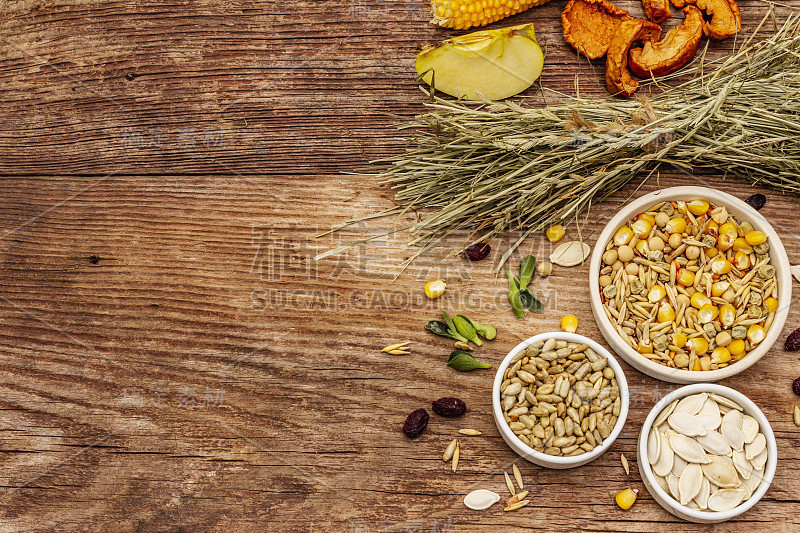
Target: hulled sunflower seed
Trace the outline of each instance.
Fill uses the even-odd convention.
[[[520,490],[524,489],[524,485],[521,473],[517,465],[512,465],[512,469],[514,477]]]
[[[442,457],[443,461],[446,462],[450,461],[453,457],[456,449],[458,446],[458,439],[453,439],[448,445],[445,450]]]
[[[464,428],[466,429],[460,429],[459,432],[461,434],[471,436],[478,436],[482,434],[482,432],[478,431],[479,430],[468,428]]]
[[[517,493],[512,482],[507,472],[504,472],[504,476],[505,482],[510,493],[513,496]]]
[[[628,461],[624,454],[621,454],[620,457],[621,463],[626,475],[630,475],[630,470]]]

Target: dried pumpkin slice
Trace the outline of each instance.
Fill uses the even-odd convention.
[[[670,4],[669,0],[642,0],[642,2],[646,17],[653,22],[659,23],[671,17]]]
[[[646,42],[642,48],[631,48],[629,55],[629,68],[636,75],[643,78],[656,77],[662,76],[678,70],[687,64],[694,58],[703,35],[703,28],[704,20],[701,12],[697,7],[689,5],[683,9],[685,19],[682,24],[668,31],[664,38],[658,42]]]
[[[605,55],[610,44],[612,36],[621,22],[625,20],[633,20],[627,11],[616,6],[607,0],[570,0],[561,15],[563,34],[565,41],[589,59],[596,59]]]
[[[456,37],[425,48],[418,54],[415,65],[417,72],[426,83],[449,95],[470,100],[500,100],[515,95],[530,87],[541,74],[544,60],[543,53],[536,40],[533,24],[529,23],[495,30],[484,30]]]
[[[736,34],[741,30],[741,13],[735,0],[672,0],[673,5],[678,8],[682,8],[687,4],[695,6],[712,18],[704,23],[703,28],[704,34],[711,39],[721,40]]]
[[[628,67],[629,48],[637,41],[648,42],[654,42],[658,41],[663,30],[659,25],[649,21],[641,20],[626,20],[621,23],[614,34],[607,52],[605,77],[607,89],[611,94],[619,96],[632,96],[639,87],[639,82],[631,77]]]

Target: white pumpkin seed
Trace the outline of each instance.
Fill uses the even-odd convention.
[[[654,428],[652,428],[648,436],[647,445],[647,450],[648,460],[651,465],[654,465],[657,461],[659,457],[661,444],[661,437],[659,432]]]
[[[708,509],[708,499],[710,495],[710,484],[707,478],[703,475],[700,489],[696,497],[695,496],[695,501],[700,509]]]
[[[729,424],[741,429],[743,418],[743,416],[741,412],[735,410],[731,410],[724,414],[722,421],[722,424]]]
[[[737,403],[727,398],[714,393],[709,393],[708,397],[712,399],[721,406],[725,406],[731,409],[739,411],[743,411],[743,408]]]
[[[680,476],[678,485],[679,495],[679,500],[682,505],[686,505],[690,501],[696,497],[700,490],[704,476],[701,466],[693,463],[686,466]]]
[[[751,443],[746,445],[745,452],[746,457],[748,461],[752,460],[764,450],[766,449],[766,438],[762,433],[758,433]]]
[[[687,413],[691,415],[697,415],[703,407],[708,397],[707,393],[703,392],[703,393],[687,396],[679,400],[674,409],[674,413]]]
[[[679,477],[672,474],[669,474],[666,479],[670,494],[677,500],[679,499]]]
[[[747,498],[748,500],[752,495],[759,487],[763,478],[763,473],[757,470],[753,470],[751,476],[743,481],[743,485],[747,490],[749,494]]]
[[[727,455],[731,453],[731,448],[724,437],[719,433],[715,431],[710,431],[704,436],[697,437],[697,441],[707,452],[719,455]]]
[[[698,507],[697,503],[693,500],[686,504],[686,508],[687,507],[694,510],[700,510],[699,505]]]
[[[579,241],[569,241],[558,246],[549,257],[551,262],[557,265],[568,267],[579,265],[588,258],[591,252],[591,248],[586,244]]]
[[[689,463],[682,458],[678,455],[674,455],[672,473],[675,475],[680,476],[685,468]]]
[[[738,426],[731,423],[725,423],[725,419],[723,416],[723,422],[720,427],[720,431],[722,435],[734,451],[742,451],[744,444],[744,437]],[[735,411],[731,411],[728,414],[737,412]]]
[[[712,431],[717,429],[721,423],[721,415],[718,404],[714,400],[709,398],[705,402],[699,413],[696,416],[707,431]]]
[[[680,400],[675,400],[666,407],[656,418],[653,423],[653,426],[657,428],[662,425],[673,412],[677,405]]]
[[[734,451],[732,455],[732,460],[735,467],[738,472],[743,479],[749,479],[753,471],[753,467],[743,452]]]
[[[743,415],[741,428],[744,438],[745,445],[752,443],[759,433],[760,428],[758,423],[756,419],[748,415]]]
[[[735,488],[741,484],[738,473],[731,460],[726,457],[720,456],[711,456],[710,461],[706,464],[702,465],[702,470],[711,483],[722,488]]]
[[[486,489],[478,489],[467,494],[464,499],[464,503],[467,508],[475,510],[483,510],[487,509],[496,503],[501,499],[499,494]]]
[[[761,453],[756,456],[750,461],[754,469],[759,471],[763,470],[767,460],[767,451],[765,448]]]
[[[734,508],[738,506],[746,495],[746,491],[743,489],[731,488],[723,489],[716,490],[709,498],[708,503],[708,509],[715,511],[726,511]]]
[[[673,465],[674,454],[670,445],[665,442],[662,442],[658,460],[653,466],[653,470],[656,475],[664,477],[671,473]]]
[[[710,462],[711,460],[701,445],[697,441],[682,434],[675,434],[669,438],[669,445],[665,448],[669,448],[686,461],[690,463],[694,463],[705,464]]]
[[[669,493],[669,488],[668,486],[665,478],[660,476],[654,476],[655,479],[657,483],[665,492]]]
[[[670,427],[676,431],[688,437],[701,436],[706,435],[707,431],[696,417],[690,414],[683,412],[677,412],[677,406],[676,408],[676,412],[669,416],[667,420]]]

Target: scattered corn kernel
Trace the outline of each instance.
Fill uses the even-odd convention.
[[[648,299],[651,303],[655,303],[659,302],[666,297],[666,290],[663,286],[659,285],[654,285],[648,293]]]
[[[710,266],[712,272],[719,275],[726,274],[730,271],[732,267],[731,263],[727,261],[724,257],[720,257],[711,261]]]
[[[708,349],[708,342],[702,337],[696,337],[687,341],[686,345],[694,354],[701,355],[706,353]]]
[[[711,322],[716,319],[718,315],[718,311],[717,307],[712,304],[705,304],[699,309],[698,314],[698,321],[702,324],[706,324]]]
[[[627,245],[631,240],[633,236],[633,232],[628,226],[623,226],[617,231],[614,237],[614,241],[617,246]]]
[[[756,230],[746,233],[744,237],[746,241],[749,245],[754,246],[765,243],[767,239],[766,235],[763,232]]]
[[[747,243],[747,242],[744,238],[738,237],[733,242],[732,248],[734,252],[743,251],[748,253],[752,253],[753,249],[751,245]]]
[[[744,340],[740,339],[733,339],[727,347],[732,356],[737,360],[742,358],[746,353],[746,346]]]
[[[623,490],[616,494],[615,499],[616,503],[621,509],[626,510],[630,509],[636,501],[638,493],[638,489],[632,489],[628,488]]]
[[[699,216],[705,214],[708,210],[710,206],[709,202],[702,200],[693,200],[687,203],[687,210],[695,216]]]
[[[673,345],[679,348],[683,348],[686,344],[688,339],[686,334],[680,333],[672,334],[670,340]]]
[[[653,226],[653,222],[643,218],[640,218],[630,225],[635,234],[641,237],[647,236],[650,232]]]
[[[727,328],[732,326],[735,320],[736,316],[736,310],[731,304],[722,305],[719,309],[719,316],[720,322],[722,326]]]
[[[548,228],[545,233],[548,240],[553,243],[560,241],[564,237],[566,232],[564,227],[560,224],[556,224]]]
[[[434,280],[426,283],[424,287],[425,294],[430,298],[433,299],[440,297],[445,291],[446,285],[443,281],[439,280]]]
[[[731,354],[728,348],[724,347],[718,347],[713,350],[711,354],[711,358],[712,362],[721,363],[727,363],[731,358]]]
[[[725,281],[721,281],[712,284],[711,291],[711,295],[715,297],[719,297],[726,291],[730,288],[730,283]]]
[[[764,300],[764,304],[770,312],[774,312],[778,309],[779,305],[779,303],[776,299],[772,297],[769,297]]]
[[[700,292],[695,292],[691,297],[690,302],[691,306],[699,310],[704,306],[712,303],[710,299],[704,293]]]
[[[766,337],[766,333],[765,329],[761,326],[757,324],[753,324],[748,328],[747,335],[747,339],[750,341],[751,345],[756,345],[763,341]]]
[[[668,303],[662,303],[659,308],[657,312],[657,318],[659,323],[668,322],[672,322],[676,318],[676,314],[674,308]]]
[[[561,330],[565,332],[576,333],[578,326],[578,318],[573,315],[566,315],[561,319],[560,324]]]
[[[687,287],[693,285],[695,278],[695,274],[691,271],[681,267],[677,274],[676,281],[681,285]]]
[[[672,219],[668,222],[666,226],[666,230],[671,233],[682,233],[686,231],[687,224],[685,219],[682,217],[677,217]]]

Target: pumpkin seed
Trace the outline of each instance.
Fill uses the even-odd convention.
[[[648,460],[651,465],[655,464],[659,458],[661,442],[660,434],[656,428],[652,428],[648,436],[647,445],[647,452]]]
[[[739,411],[743,411],[743,408],[737,403],[727,398],[714,393],[708,393],[708,397],[714,400],[717,404],[726,406],[727,407]]]
[[[710,495],[710,484],[707,478],[703,474],[700,490],[695,498],[695,501],[700,509],[708,509],[708,499]]]
[[[733,488],[737,487],[742,483],[739,479],[738,473],[731,460],[726,457],[720,456],[712,456],[707,464],[702,464],[702,470],[711,483],[722,488]]]
[[[723,422],[720,428],[721,433],[733,450],[742,451],[744,444],[744,437],[738,426],[731,423],[725,423],[725,420],[723,416]],[[728,413],[734,413],[738,411],[731,411]]]
[[[487,509],[496,503],[501,499],[498,493],[485,489],[479,489],[471,492],[465,496],[464,503],[467,508],[475,510],[483,510]]]
[[[708,509],[715,511],[726,511],[737,507],[742,501],[746,494],[745,489],[729,488],[724,488],[716,491],[710,495],[708,502]]]
[[[748,479],[752,475],[753,467],[749,460],[748,460],[743,452],[733,451],[732,458],[734,466],[740,475],[744,479]]]
[[[703,392],[698,394],[687,396],[679,400],[675,407],[674,412],[677,413],[687,413],[690,415],[697,415],[703,407],[708,397],[707,393]]]
[[[754,469],[759,471],[763,470],[767,460],[767,451],[765,448],[761,453],[756,456],[750,461]]]
[[[680,475],[678,484],[679,498],[681,505],[685,505],[695,498],[701,489],[702,481],[704,477],[702,469],[699,464],[693,463],[687,465]]]
[[[731,452],[731,448],[726,439],[719,433],[715,431],[709,431],[706,435],[697,437],[696,441],[708,452],[719,455],[729,455]]]
[[[689,463],[682,458],[678,455],[675,455],[673,459],[673,464],[672,473],[677,476],[680,476],[685,468]]]
[[[678,455],[686,461],[690,463],[696,463],[705,464],[711,461],[702,446],[695,440],[682,434],[674,434],[669,439],[669,444],[668,448],[671,448],[674,453]]]
[[[678,412],[676,406],[676,411],[667,418],[667,421],[670,427],[679,433],[688,437],[703,436],[707,434],[706,430],[698,419],[694,416],[685,412]]]
[[[555,264],[560,266],[569,267],[578,265],[585,261],[591,253],[591,248],[586,244],[579,241],[571,241],[560,244],[550,255],[550,261]]]
[[[760,427],[756,419],[748,415],[743,415],[741,428],[744,438],[745,444],[751,444],[754,440],[759,434]]]
[[[679,492],[679,477],[672,474],[669,474],[666,479],[669,490],[674,499],[678,500],[680,499]]]
[[[653,424],[654,427],[658,427],[662,425],[673,412],[677,405],[680,400],[675,400],[660,413],[656,418]]]
[[[665,441],[661,446],[657,462],[653,466],[653,470],[656,475],[664,477],[671,473],[673,465],[674,454],[671,446]]]
[[[752,460],[763,451],[766,449],[766,438],[762,433],[758,433],[751,443],[746,445],[745,452],[746,459],[749,461]]]

